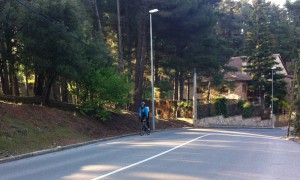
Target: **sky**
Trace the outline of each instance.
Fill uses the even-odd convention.
[[[270,1],[280,5],[282,7],[283,7],[286,1],[287,0],[270,0]],[[293,2],[296,0],[291,0],[289,1]]]

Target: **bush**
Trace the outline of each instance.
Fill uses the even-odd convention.
[[[252,117],[253,105],[249,102],[247,102],[243,104],[242,117],[245,118],[251,118]]]
[[[188,113],[189,109],[192,109],[192,103],[191,101],[185,102],[187,101],[182,101],[178,103],[178,105],[180,112],[180,117],[187,117],[189,112]]]
[[[243,106],[245,103],[245,101],[243,100],[239,100],[237,104],[238,109],[242,111],[243,110]]]
[[[300,134],[300,114],[297,114],[295,118],[294,123],[293,122],[294,129],[292,133],[297,136],[299,136]]]
[[[223,115],[225,118],[228,117],[227,103],[227,99],[225,98],[219,98],[217,99],[216,100],[215,104],[216,108],[215,106],[216,111],[216,115]]]
[[[77,96],[78,95],[82,101],[82,105],[79,111],[85,114],[94,116],[102,120],[106,120],[109,116],[111,111],[116,113],[117,109],[117,106],[123,104],[127,103],[130,86],[130,84],[126,82],[126,77],[118,74],[115,69],[111,68],[103,68],[103,69],[92,71],[88,76],[83,79],[82,84],[84,87],[80,89],[82,90],[77,92]]]

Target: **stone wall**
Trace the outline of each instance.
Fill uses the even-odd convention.
[[[225,118],[222,116],[209,117],[200,119],[197,120],[196,125],[198,127],[269,127],[267,128],[271,127],[271,120],[261,120],[261,118],[259,117],[255,117],[251,118],[243,119],[241,115],[237,116],[234,116],[226,118]]]

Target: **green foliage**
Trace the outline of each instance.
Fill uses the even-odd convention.
[[[78,0],[66,1],[59,0],[51,1],[39,0],[31,4],[33,7],[38,8],[40,12],[48,16],[47,18],[36,14],[24,8],[25,14],[23,18],[23,25],[21,38],[24,45],[23,54],[30,58],[37,72],[51,73],[64,76],[70,78],[76,78],[80,75],[78,73],[84,64],[84,50],[85,46],[82,39],[82,43],[78,38],[81,34],[85,33],[82,29],[79,19],[81,18],[79,14],[84,13],[80,8]],[[85,19],[81,23],[86,24]],[[54,8],[57,11],[53,11]]]
[[[172,73],[179,73],[184,76],[192,72],[194,68],[198,69],[199,74],[210,77],[218,74],[220,69],[228,60],[233,53],[232,49],[229,47],[229,43],[223,38],[217,35],[214,28],[217,20],[215,5],[220,1],[204,1],[192,0],[188,3],[184,0],[180,0],[176,1],[160,1],[161,6],[159,15],[154,22],[154,26],[156,29],[155,33],[157,34],[157,46],[158,52],[162,58],[162,64],[167,74],[175,75]],[[222,78],[222,76],[218,76],[218,78]]]
[[[244,100],[239,100],[237,104],[237,106],[239,110],[243,110],[243,107],[245,103]]]
[[[273,48],[275,47],[275,40],[274,35],[271,34],[271,25],[274,24],[269,22],[272,18],[271,9],[270,3],[266,3],[265,1],[254,1],[252,7],[249,24],[249,28],[246,35],[245,52],[247,56],[248,63],[247,70],[251,75],[253,80],[253,85],[255,90],[260,91],[260,95],[263,103],[264,103],[264,95],[271,95],[271,83],[270,79],[272,79],[272,68],[277,64],[273,55],[278,50]],[[277,67],[273,72],[274,76],[273,79],[275,92],[274,96],[282,100],[285,98],[286,92],[285,84],[283,80],[284,76],[278,72],[283,69]],[[262,108],[265,106],[263,104]]]
[[[23,7],[24,16],[22,18],[21,24],[22,28],[20,38],[23,46],[21,50],[22,56],[25,60],[23,64],[27,67],[33,68],[34,74],[44,78],[42,100],[43,104],[47,104],[49,100],[51,88],[57,77],[63,77],[70,81],[75,81],[81,78],[89,68],[88,66],[96,66],[92,63],[92,59],[98,58],[95,54],[91,54],[95,57],[91,58],[87,49],[97,49],[90,43],[96,41],[92,38],[91,25],[82,4],[81,0],[69,0],[71,1],[57,0],[50,1],[42,0],[37,0],[29,3],[30,8]],[[98,59],[98,63],[104,60]],[[102,53],[100,49],[97,50]]]
[[[189,102],[185,101],[182,101],[178,103],[178,106],[185,109],[191,108],[193,105],[192,106],[192,101],[187,101]]]
[[[193,103],[192,101],[180,101],[179,103],[178,101],[178,105],[180,112],[180,116],[182,117],[186,117],[187,114],[189,109],[192,109]]]
[[[160,96],[161,99],[170,99],[172,96],[172,88],[173,88],[170,82],[171,81],[165,80],[161,80],[163,81],[159,81],[158,88],[159,88]]]
[[[241,14],[241,10],[239,9],[241,2],[237,2],[230,0],[224,0],[219,3],[218,7],[217,18],[217,22],[216,28],[217,34],[221,35],[229,43],[231,48],[235,50],[234,54],[240,54],[243,47],[244,36],[241,32],[241,29],[244,29],[245,20]],[[242,7],[245,8],[244,4]]]
[[[228,117],[227,103],[228,103],[226,98],[219,98],[215,100],[215,107],[216,115],[223,115],[225,118]]]
[[[153,25],[156,71],[159,75],[158,86],[160,98],[170,98],[174,88],[172,84],[162,79],[174,80],[179,73],[183,78],[190,77],[193,68],[197,68],[200,75],[211,78],[211,86],[217,86],[224,83],[223,77],[227,70],[224,66],[232,55],[247,55],[253,66],[248,67],[254,78],[253,93],[259,86],[264,87],[266,95],[270,97],[271,87],[271,68],[274,64],[271,53],[281,53],[283,58],[293,59],[299,46],[299,0],[295,4],[287,3],[287,9],[277,7],[263,1],[253,1],[252,5],[248,1],[216,0],[179,0],[169,1],[154,0],[150,1],[121,1],[121,15],[122,33],[125,65],[129,80],[134,77],[139,81],[135,84],[143,84],[143,88],[137,89],[147,97],[151,97],[150,81],[144,82],[137,77],[144,73],[138,74],[138,70],[145,69],[145,73],[149,73],[148,58],[145,52],[141,57],[142,43],[145,39],[149,39],[148,26],[143,27],[148,21],[149,13],[144,10],[156,6],[160,11],[153,16]],[[99,111],[99,117],[106,116],[106,110],[124,102],[125,92],[130,91],[126,88],[118,97],[109,94],[118,94],[115,90],[114,83],[125,85],[123,77],[118,80],[116,72],[111,80],[103,68],[110,67],[118,58],[116,1],[97,1],[104,38],[99,38],[98,23],[94,10],[89,1],[75,0],[45,0],[25,1],[35,12],[12,0],[1,0],[0,5],[0,64],[5,65],[6,63],[20,71],[28,77],[41,76],[43,85],[50,84],[47,90],[51,91],[51,83],[61,77],[76,86],[72,93],[77,94],[85,112]],[[274,75],[274,95],[278,100],[275,105],[280,105],[285,96],[283,77],[276,73],[281,70],[276,68]],[[130,66],[137,65],[132,61],[145,58],[145,63],[139,69]],[[3,59],[8,47],[12,47],[9,59]],[[5,70],[12,73],[13,69],[5,69],[0,69],[1,78]],[[241,54],[242,47],[246,50]],[[139,43],[137,39],[144,40]]]
[[[253,107],[252,103],[248,102],[247,102],[243,104],[242,115],[243,118],[251,118],[252,116]]]
[[[298,114],[297,114],[293,123],[293,125],[294,129],[292,133],[297,136],[300,136],[300,115]]]
[[[109,111],[116,111],[118,105],[122,105],[128,102],[127,96],[128,96],[131,84],[127,83],[126,80],[125,75],[118,75],[115,68],[107,68],[95,69],[94,71],[90,72],[87,76],[83,78],[81,82],[83,86],[81,91],[77,92],[77,94],[83,102],[82,103],[81,112],[92,115],[103,120],[105,120],[109,115]]]

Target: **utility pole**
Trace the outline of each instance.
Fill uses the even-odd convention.
[[[193,96],[193,121],[194,127],[196,127],[197,119],[197,79],[196,68],[194,68],[194,73],[193,88],[193,93],[194,91]]]

